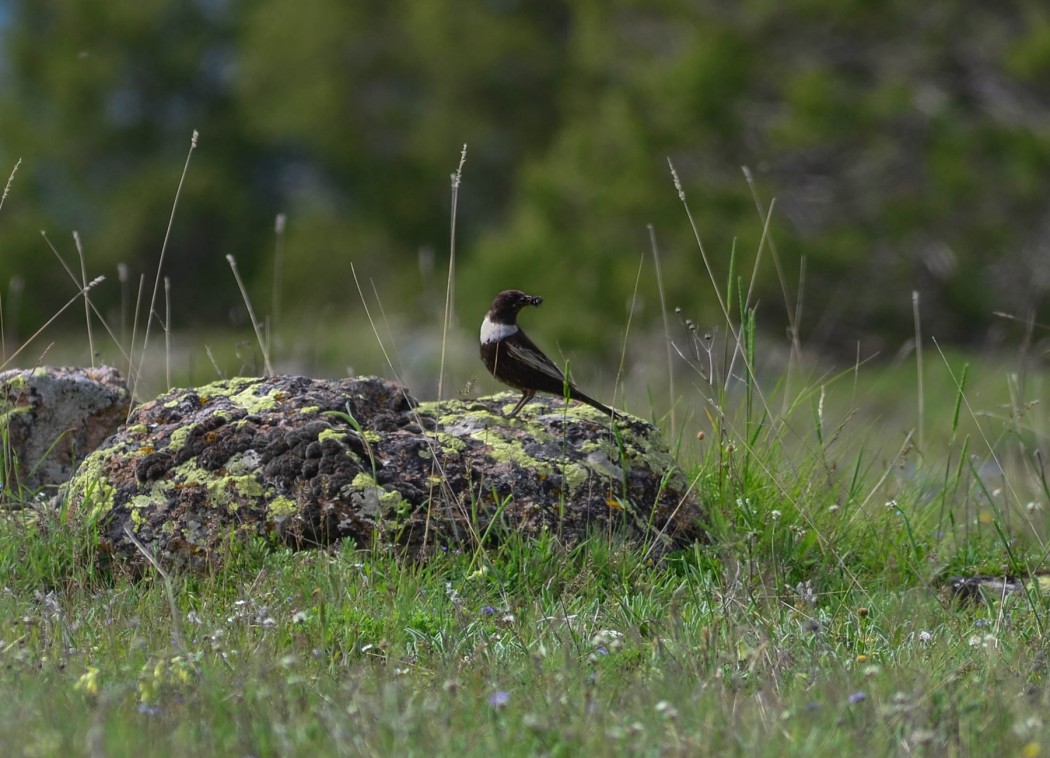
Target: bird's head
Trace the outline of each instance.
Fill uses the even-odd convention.
[[[514,324],[518,313],[526,306],[539,306],[544,299],[540,296],[531,296],[519,290],[508,290],[500,293],[493,302],[488,313],[488,317],[493,323]]]

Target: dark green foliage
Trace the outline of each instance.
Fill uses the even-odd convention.
[[[273,218],[288,214],[283,302],[292,310],[348,307],[349,261],[415,312],[435,312],[449,237],[449,177],[464,142],[470,145],[458,215],[461,315],[474,319],[497,290],[514,285],[559,301],[559,322],[546,328],[563,346],[613,351],[617,337],[604,326],[622,319],[652,222],[662,243],[668,301],[702,324],[717,316],[712,303],[695,295],[704,273],[666,168],[669,155],[677,165],[720,281],[734,238],[749,271],[763,224],[740,166],[750,166],[762,202],[778,200],[772,226],[786,281],[780,285],[767,256],[754,298],[774,320],[794,307],[803,255],[808,273],[801,333],[827,346],[897,347],[911,332],[910,292],[920,290],[927,329],[943,340],[987,337],[996,308],[1049,319],[1040,276],[1050,173],[1050,19],[1039,3],[994,4],[962,9],[951,4],[719,1],[486,3],[468,11],[446,0],[357,4],[330,0],[194,3],[159,0],[131,4],[7,1],[0,60],[0,172],[24,161],[0,216],[0,284],[20,275],[31,298],[8,298],[7,330],[38,324],[73,291],[37,236],[43,227],[68,256],[70,230],[80,230],[91,274],[109,274],[110,282],[92,294],[100,304],[119,302],[115,264],[128,263],[132,290],[141,273],[152,279],[191,131],[202,134],[180,201],[167,257],[176,323],[224,316],[239,300],[223,256],[233,253],[264,304],[272,286]],[[654,279],[648,266],[643,273],[638,320],[657,322]]]

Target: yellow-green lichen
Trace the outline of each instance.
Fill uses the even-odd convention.
[[[85,508],[90,519],[106,514],[112,509],[115,490],[104,473],[104,467],[109,457],[107,451],[97,451],[87,457],[80,463],[74,476],[69,483],[68,492],[72,498],[80,497],[80,507]]]
[[[227,397],[231,403],[250,413],[255,413],[277,407],[276,389],[270,394],[256,395],[255,390],[261,383],[261,379],[244,377],[210,383],[194,390],[202,404],[206,404],[210,399],[218,397]],[[183,393],[177,393],[172,399],[165,403],[163,407],[175,407],[184,401],[185,397]],[[229,419],[229,413],[221,413],[221,417]]]
[[[19,374],[15,374],[4,380],[3,384],[5,388],[12,392],[20,392],[24,390],[27,384],[25,375],[20,373]]]
[[[195,424],[188,424],[172,431],[169,439],[168,448],[175,450],[181,450],[191,433],[198,426]]]
[[[387,490],[377,483],[371,475],[362,472],[355,476],[351,486],[357,496],[363,515],[371,517],[378,515],[378,512],[401,512],[407,504],[401,493],[396,490]]]
[[[562,472],[563,479],[566,488],[569,493],[573,493],[577,491],[587,483],[590,477],[591,470],[587,467],[578,463],[572,463],[563,467]]]
[[[351,484],[352,487],[357,489],[372,488],[380,487],[379,486],[371,475],[362,472],[357,474]]]
[[[298,510],[298,506],[295,500],[284,496],[278,496],[270,500],[267,507],[270,515],[275,518],[281,518],[291,516]]]
[[[151,484],[147,491],[131,497],[127,503],[132,521],[136,526],[146,522],[145,511],[153,509],[169,500],[170,484],[161,480]]]
[[[171,469],[172,479],[182,485],[203,485],[208,481],[214,478],[214,473],[200,468],[197,464],[196,458],[192,458],[179,465]]]
[[[255,391],[258,384],[254,382],[240,391],[230,395],[230,401],[250,414],[273,410],[278,407],[277,390],[273,390],[268,394],[257,395]]]
[[[324,441],[330,439],[332,439],[339,443],[345,447],[344,440],[346,433],[336,429],[328,428],[321,431],[317,436],[318,441]]]
[[[476,422],[479,426],[483,426],[495,416],[483,408],[468,408],[464,402],[459,400],[446,400],[444,401],[430,401],[419,404],[415,410],[420,415],[435,419],[440,427],[447,427],[457,423],[469,422]]]
[[[147,520],[144,513],[155,506],[156,500],[154,497],[148,494],[141,494],[132,497],[127,504],[132,524],[137,527],[143,525]]]
[[[471,402],[466,402],[459,400],[445,400],[420,403],[416,410],[420,414],[436,418],[441,425],[446,426],[473,416],[491,419],[499,416]],[[582,403],[566,401],[556,409],[548,409],[543,406],[525,405],[519,417],[507,423],[530,424],[529,419],[539,406],[545,414],[555,413],[573,418],[585,418],[592,421],[596,418],[608,419],[593,407]],[[484,399],[498,403],[505,414],[521,399],[520,393],[504,392]]]
[[[89,521],[111,512],[114,502],[115,488],[102,476],[89,477],[85,475],[77,478],[76,488],[80,489],[83,493],[81,504],[87,514]]]
[[[260,469],[262,462],[262,456],[258,451],[250,449],[234,455],[228,460],[225,466],[225,470],[228,475],[241,477],[246,476],[253,476]]]
[[[652,438],[639,437],[635,435],[624,436],[624,456],[631,464],[641,464],[654,471],[662,471],[675,465],[674,459],[664,445]]]
[[[461,454],[466,451],[467,445],[462,439],[453,435],[442,432],[437,432],[434,436],[441,450],[455,452],[453,453]]]
[[[523,468],[534,471],[540,476],[550,476],[554,470],[548,462],[535,459],[526,452],[523,445],[519,442],[495,438],[486,430],[478,432],[474,433],[473,437],[482,441],[488,446],[488,455],[498,462],[511,462]]]
[[[579,448],[580,452],[586,455],[596,451],[604,452],[607,455],[611,456],[611,449],[614,449],[614,446],[610,444],[603,444],[603,442],[588,440],[580,444]]]
[[[234,511],[246,500],[257,499],[263,497],[263,488],[253,475],[245,476],[227,476],[216,479],[207,484],[208,499],[211,505],[219,507],[228,507]]]

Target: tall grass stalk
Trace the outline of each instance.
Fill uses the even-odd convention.
[[[709,282],[719,304],[725,322],[731,325],[730,311],[720,289],[717,278],[712,268],[691,212],[688,206],[685,192],[679,176],[670,158],[667,159],[674,185],[680,201],[683,205],[706,271],[708,275]]]
[[[103,327],[124,359],[128,359],[129,355],[123,344],[123,339],[116,335],[103,314],[99,310],[90,296],[85,295],[85,305]],[[86,275],[82,260],[81,277],[69,266],[45,232],[41,232],[41,236],[72,281],[79,289],[83,289],[83,279]],[[92,346],[91,350],[93,366],[95,352]],[[76,235],[77,244],[79,247],[79,235]],[[90,317],[87,322],[90,330]],[[89,345],[93,343],[89,336]]]
[[[80,264],[81,281],[80,281],[84,297],[85,327],[87,336],[91,366],[95,368],[96,355],[93,338],[93,332],[91,320],[92,303],[88,294],[86,264],[84,253],[79,234],[75,229],[73,235],[74,242]]]
[[[131,388],[131,393],[133,401],[137,394],[137,389],[140,376],[140,372],[135,370],[134,355],[134,347],[136,343],[136,334],[145,285],[145,275],[140,273],[139,284],[137,291],[132,322],[132,329],[127,356],[128,364],[128,371],[127,380]],[[128,415],[129,419],[134,404],[129,409]]]
[[[120,320],[118,345],[121,345],[121,350],[126,360],[127,354],[122,345],[128,337],[127,329],[128,327],[128,312],[130,299],[129,290],[129,270],[127,264],[121,262],[116,265],[118,279],[118,283],[120,288]]]
[[[282,305],[281,288],[283,277],[283,270],[287,219],[285,213],[278,213],[275,218],[274,229],[275,236],[274,267],[271,296],[271,314],[268,344],[272,344],[279,330],[282,314]]]
[[[2,210],[4,204],[10,192],[16,174],[21,164],[22,160],[20,157],[16,162],[10,173],[4,188],[2,195],[0,195],[0,210]]]
[[[912,290],[912,309],[913,313],[916,365],[917,376],[918,430],[917,438],[920,449],[925,452],[925,397],[923,359],[923,341],[921,324],[920,295],[918,290]]]
[[[730,257],[730,272],[727,278],[726,295],[722,293],[687,199],[681,180],[670,158],[667,159],[674,186],[685,213],[696,244],[723,317],[724,325],[733,341],[725,346],[729,354],[725,360],[726,370],[724,380],[719,391],[719,397],[710,399],[722,414],[727,391],[733,376],[732,368],[738,355],[743,362],[746,375],[745,389],[752,397],[757,397],[767,417],[773,416],[763,391],[756,378],[753,361],[753,343],[754,313],[744,307],[743,297],[737,298],[741,308],[741,324],[737,325],[732,316],[732,300],[735,283],[735,242]],[[749,428],[753,420],[749,412],[746,422]],[[713,369],[708,381],[713,382]]]
[[[261,324],[257,318],[245,285],[239,273],[235,259],[228,253],[225,257],[232,271],[249,315],[255,336],[263,357],[265,371],[267,376],[274,376],[274,371],[270,359],[268,343],[263,334]]]
[[[0,292],[0,359],[6,358],[6,332],[4,320],[4,306],[2,294]],[[11,190],[15,176],[22,162],[20,157],[16,162],[10,173],[4,188],[2,195],[0,195],[0,210],[2,210],[4,204]]]
[[[83,297],[86,293],[98,285],[105,280],[105,276],[100,276],[87,283],[86,287],[75,295],[61,307],[41,326],[13,353],[0,365],[0,371],[5,368],[32,343],[56,320],[70,307]]]
[[[952,369],[938,341],[933,339],[933,344],[937,349],[948,373],[958,391],[962,405],[975,426],[979,437],[989,457],[994,465],[996,473],[1002,476],[1004,487],[1004,495],[1008,498],[1008,502],[1019,503],[1020,499],[1015,489],[1012,478],[1008,477],[998,447],[988,435],[980,420],[980,415],[973,407],[968,396],[962,389],[961,380]],[[998,509],[995,501],[987,491],[984,481],[977,471],[972,469],[973,463],[972,458],[970,464],[978,485],[986,494],[990,508]]]
[[[763,229],[763,237],[767,243],[781,290],[788,324],[793,356],[797,361],[801,359],[801,342],[799,328],[801,320],[804,288],[805,256],[800,256],[800,274],[797,295],[793,307],[786,276],[773,236],[768,234],[768,227],[775,200],[771,201],[768,212],[764,207],[751,171],[748,166],[743,166],[742,170],[751,193],[759,217],[766,219]]]
[[[164,276],[164,295],[165,313],[164,326],[165,348],[165,385],[166,389],[171,389],[172,384],[171,379],[171,282],[169,277]]]
[[[136,376],[141,373],[142,363],[147,354],[152,321],[155,315],[159,318],[155,311],[161,283],[164,261],[170,238],[176,212],[193,153],[197,147],[199,134],[195,129],[192,133],[190,145],[176,190],[158,261],[152,293],[147,314],[143,340],[142,352],[139,365],[135,372]]]
[[[636,307],[641,276],[644,264],[644,253],[640,258],[633,290],[631,302],[624,331],[620,360],[618,366],[614,388],[614,398],[618,387],[621,393],[621,397],[626,398],[622,391],[628,343],[631,326]],[[566,370],[566,386],[568,382],[568,373]],[[567,385],[566,387],[566,395],[568,394]]]
[[[382,353],[384,360],[396,380],[400,376],[395,367],[382,338],[379,333],[375,320],[373,318],[366,299],[357,274],[355,265],[351,261],[350,265],[352,277],[358,292],[359,299],[364,309],[371,328]]]
[[[467,143],[462,148],[459,163],[455,172],[451,174],[450,242],[450,253],[445,298],[438,380],[437,399],[441,400],[444,396],[445,365],[447,348],[447,338],[453,315],[455,274],[456,236],[456,225],[458,206],[458,197],[462,179],[462,173],[467,154]]]
[[[665,347],[667,362],[670,439],[678,440],[676,417],[676,413],[678,402],[675,391],[673,350],[668,311],[659,252],[654,226],[650,222],[647,226],[650,242],[650,248],[653,256],[664,336]]]
[[[351,261],[351,271],[360,301],[382,354],[394,380],[398,382],[403,397],[407,400],[408,396],[399,372],[396,367],[373,317],[355,268]],[[435,489],[440,491],[448,503],[458,504],[463,510],[464,516],[468,515],[460,500],[452,491],[445,477],[443,467],[432,441],[428,435],[423,437],[430,450],[432,470],[440,476],[430,478],[436,481]],[[423,549],[428,545],[432,512],[431,500],[428,499],[424,530]],[[475,544],[479,544],[480,536],[473,521],[469,518],[464,518]],[[373,292],[387,326],[388,338],[393,339],[379,296],[372,283]],[[415,421],[423,429],[423,423],[419,415],[415,413]],[[390,342],[393,350],[394,343]]]
[[[126,523],[123,528],[124,535],[157,573],[161,579],[171,618],[171,624],[172,640],[176,648],[184,654],[187,650],[181,630],[181,616],[175,596],[172,580],[169,574],[160,563],[155,555],[144,545]]]

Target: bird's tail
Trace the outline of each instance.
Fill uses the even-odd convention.
[[[590,397],[574,387],[570,387],[570,397],[575,400],[586,403],[606,416],[615,416],[619,415],[615,410]]]

